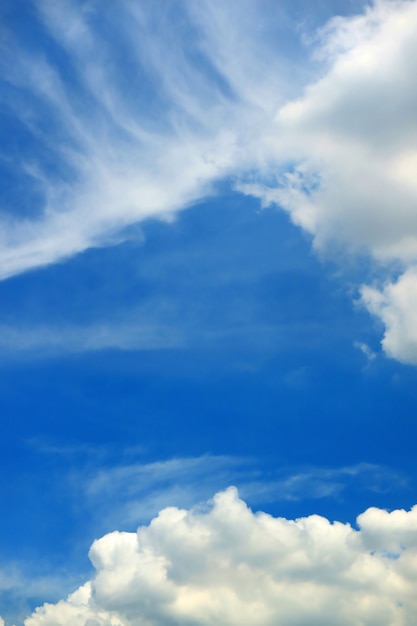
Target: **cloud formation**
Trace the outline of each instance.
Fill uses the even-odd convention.
[[[358,530],[339,522],[332,522],[316,515],[295,520],[276,518],[261,512],[254,514],[238,496],[234,487],[216,495],[212,503],[189,510],[166,508],[147,526],[140,527],[137,533],[113,532],[94,542],[90,551],[90,558],[96,570],[96,576],[63,601],[38,608],[25,622],[25,626],[161,626],[177,624],[204,626],[233,624],[271,626],[278,623],[284,626],[304,624],[358,626],[414,626],[417,604],[415,593],[417,545],[417,508],[388,512],[373,507],[358,517]]]
[[[366,286],[362,287],[362,300],[370,312],[381,319],[386,329],[382,343],[384,350],[388,355],[405,363],[417,365],[417,322],[415,313],[417,309],[417,267],[413,266],[408,269],[395,281],[387,281],[381,289]]]
[[[95,528],[99,528],[104,533],[110,528],[134,528],[137,524],[146,522],[168,504],[183,508],[190,507],[196,501],[209,498],[211,494],[233,484],[237,486],[241,495],[252,504],[263,506],[268,503],[336,498],[351,492],[362,493],[398,492],[408,483],[402,474],[380,465],[364,463],[337,468],[309,467],[280,470],[268,468],[267,477],[255,459],[241,457],[204,455],[197,457],[180,457],[146,464],[137,462],[109,467],[104,467],[92,472],[82,472],[70,476],[71,487],[77,492],[81,489],[81,499],[85,500],[95,519]]]
[[[284,172],[276,187],[261,187],[265,202],[274,200],[289,211],[294,221],[313,234],[317,248],[336,241],[354,250],[370,252],[379,260],[396,258],[406,262],[417,259],[417,221],[415,213],[417,186],[415,171],[417,160],[416,144],[417,126],[414,113],[417,102],[417,80],[412,68],[417,55],[417,48],[414,35],[417,22],[417,2],[407,0],[402,2],[378,1],[358,17],[333,19],[321,33],[319,52],[327,65],[324,76],[307,86],[302,97],[287,103],[279,109],[275,119],[277,155],[284,161],[293,160],[295,164],[291,171]]]
[[[39,1],[33,23],[44,33],[33,50],[9,32],[3,43],[1,71],[4,86],[3,107],[30,137],[37,150],[7,157],[11,168],[20,171],[27,188],[27,213],[20,215],[15,207],[6,207],[1,218],[0,279],[56,262],[92,247],[111,245],[127,239],[132,225],[148,218],[171,219],[176,212],[215,192],[216,182],[226,179],[238,180],[237,189],[284,208],[294,222],[312,234],[316,248],[329,251],[337,247],[352,253],[369,255],[384,268],[389,282],[391,262],[400,263],[406,273],[393,287],[376,285],[364,293],[363,304],[388,327],[383,346],[389,355],[407,362],[417,362],[417,347],[404,347],[413,336],[413,324],[390,297],[412,279],[417,261],[416,105],[417,101],[416,57],[417,2],[413,0],[374,0],[360,15],[334,18],[320,30],[310,47],[311,59],[302,63],[310,73],[309,79],[279,42],[289,20],[283,10],[269,11],[261,2],[228,3],[226,8],[218,1],[189,2],[161,5],[125,1],[114,4]],[[394,330],[405,321],[401,339],[392,339]],[[382,308],[374,303],[378,292],[385,303]]]
[[[57,262],[91,247],[111,245],[129,238],[129,227],[139,221],[154,217],[168,220],[175,211],[186,207],[212,192],[212,184],[233,172],[245,159],[243,150],[256,130],[254,110],[261,110],[259,104],[243,101],[244,94],[234,94],[227,78],[222,76],[200,46],[212,49],[209,33],[200,32],[204,25],[191,19],[185,2],[175,7],[125,1],[105,7],[100,3],[85,4],[68,0],[57,5],[49,0],[37,3],[37,27],[45,29],[48,45],[56,54],[46,54],[44,49],[28,50],[23,42],[15,41],[10,33],[5,46],[1,74],[5,87],[4,106],[36,144],[36,152],[18,158],[12,165],[19,169],[31,194],[29,215],[20,216],[17,210],[11,218],[11,206],[3,214],[0,247],[0,277],[5,278],[27,270]],[[112,27],[111,41],[104,33]]]
[[[416,151],[417,126],[414,112],[417,105],[417,81],[413,66],[417,57],[417,48],[414,34],[417,26],[417,3],[409,0],[391,1],[380,0],[367,7],[362,15],[349,18],[333,18],[320,33],[318,53],[328,67],[321,78],[307,86],[302,96],[282,106],[275,117],[276,135],[268,138],[268,144],[274,156],[270,173],[274,179],[272,183],[241,183],[240,190],[260,197],[265,205],[274,203],[285,208],[294,222],[312,234],[316,248],[327,251],[337,247],[351,253],[370,255],[389,272],[390,264],[399,262],[408,270],[395,284],[387,283],[383,289],[364,287],[362,301],[369,311],[381,319],[387,329],[382,346],[388,355],[410,363],[417,363],[416,331],[413,315],[416,289],[417,231],[416,204],[417,200]],[[294,163],[290,170],[284,165],[290,160]],[[277,176],[277,163],[281,163],[281,173]]]

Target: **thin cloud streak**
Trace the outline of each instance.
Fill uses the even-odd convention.
[[[0,347],[3,351],[3,357],[7,354],[17,356],[16,353],[22,353],[28,356],[33,355],[38,358],[59,353],[68,353],[91,352],[108,349],[145,351],[175,349],[182,348],[185,344],[182,331],[171,327],[173,326],[130,320],[126,323],[96,323],[89,326],[62,326],[58,327],[48,326],[29,326],[21,328],[12,326],[0,325]]]
[[[270,470],[263,468],[256,459],[244,457],[202,455],[198,457],[176,458],[147,464],[138,462],[104,468],[70,477],[73,490],[76,485],[83,485],[84,493],[77,496],[85,499],[88,507],[102,520],[106,520],[106,529],[146,522],[162,508],[168,506],[190,507],[194,503],[208,498],[213,491],[224,489],[231,484],[236,485],[244,498],[255,506],[281,502],[298,502],[306,499],[343,498],[346,491],[382,493],[405,488],[407,484],[406,478],[400,473],[379,465],[365,463],[339,468],[310,467],[306,468],[285,468]]]

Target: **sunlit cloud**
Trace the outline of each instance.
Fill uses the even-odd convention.
[[[412,626],[417,608],[414,590],[417,537],[416,510],[387,512],[376,508],[369,509],[358,517],[358,529],[315,515],[295,520],[276,518],[261,512],[254,514],[232,488],[216,495],[210,504],[187,510],[172,507],[165,509],[147,526],[140,527],[137,533],[113,532],[94,542],[90,551],[90,558],[96,570],[95,576],[65,600],[39,608],[25,620],[25,626],[68,625],[132,626],[189,623],[207,626],[217,624],[241,624],[267,626],[279,623],[284,626],[304,623],[356,625]]]

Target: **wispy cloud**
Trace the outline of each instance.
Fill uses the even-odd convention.
[[[153,217],[164,218],[213,191],[212,183],[234,171],[237,163],[247,161],[246,152],[256,130],[248,120],[259,105],[244,104],[199,46],[195,23],[187,17],[186,33],[170,25],[172,11],[187,14],[187,5],[140,5],[128,2],[106,6],[92,4],[87,7],[74,2],[54,3],[44,1],[38,4],[44,25],[69,66],[57,64],[41,50],[29,51],[15,43],[17,58],[12,75],[4,62],[5,80],[15,88],[8,93],[8,103],[20,117],[20,121],[36,138],[40,145],[60,166],[65,175],[51,177],[49,162],[34,161],[24,163],[26,173],[41,187],[44,199],[37,215],[32,219],[3,216],[0,267],[2,277],[54,262],[91,247],[109,244],[129,236],[124,229],[135,222]],[[110,21],[114,30],[113,45],[103,35]],[[48,132],[43,126],[46,115],[51,121]],[[155,117],[150,113],[154,108],[159,112]],[[236,106],[243,115],[236,116]]]
[[[343,497],[343,492],[353,488],[358,491],[379,492],[384,492],[403,487],[407,484],[406,478],[400,473],[376,464],[360,463],[355,465],[337,468],[309,467],[300,470],[296,468],[287,469],[274,477],[270,476],[268,481],[260,481],[253,484],[242,485],[241,491],[248,500],[262,503],[277,500],[300,501],[308,498],[312,499],[333,498]]]
[[[136,320],[128,320],[128,322],[95,324],[83,326],[67,325],[55,326],[29,326],[23,327],[0,325],[0,347],[3,351],[3,355],[10,354],[16,355],[20,352],[30,354],[36,354],[37,358],[58,353],[74,353],[107,349],[130,350],[160,350],[184,347],[183,333],[170,326],[158,325],[151,322],[140,323]]]
[[[318,467],[269,469],[255,459],[243,457],[202,455],[198,457],[176,458],[147,464],[136,462],[102,468],[98,471],[90,470],[82,478],[78,475],[71,478],[73,485],[84,485],[84,496],[97,518],[104,520],[106,528],[147,521],[164,506],[176,506],[185,507],[208,498],[210,493],[234,483],[242,494],[252,505],[261,506],[275,502],[311,500],[326,498],[343,498],[347,491],[383,493],[404,488],[408,482],[402,474],[380,465],[363,463],[339,468],[328,468]]]

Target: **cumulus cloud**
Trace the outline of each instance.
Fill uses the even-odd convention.
[[[272,157],[268,183],[242,181],[239,188],[260,198],[265,205],[273,203],[286,208],[295,223],[312,234],[316,248],[326,251],[337,246],[354,253],[369,254],[387,269],[393,260],[409,268],[397,283],[388,285],[381,291],[363,287],[363,302],[370,312],[379,317],[387,328],[383,344],[384,349],[389,355],[409,363],[417,362],[416,331],[413,313],[415,309],[414,263],[417,257],[417,215],[415,209],[417,200],[416,151],[417,125],[414,113],[417,105],[417,79],[413,68],[417,55],[415,32],[417,25],[417,3],[409,0],[391,1],[380,0],[367,7],[363,14],[355,17],[334,19],[320,32],[318,54],[327,67],[321,78],[309,84],[300,98],[288,102],[278,110],[275,120],[276,133],[264,139]],[[290,170],[286,165],[289,159],[293,164]]]
[[[206,626],[237,624],[267,626],[294,626],[304,624],[355,626],[414,626],[417,609],[415,586],[417,575],[417,508],[390,512],[371,507],[358,517],[358,529],[316,515],[295,520],[276,518],[261,512],[253,513],[239,497],[234,487],[216,495],[212,503],[187,510],[170,507],[165,509],[147,526],[140,527],[136,533],[113,532],[94,542],[90,551],[90,558],[96,570],[94,577],[65,600],[38,608],[25,622],[25,626],[141,626],[187,624]]]
[[[296,163],[291,171],[285,170],[275,186],[257,186],[253,188],[267,203],[274,201],[287,209],[295,222],[313,234],[317,247],[337,241],[352,249],[370,251],[378,260],[395,258],[407,261],[417,257],[417,221],[415,210],[417,187],[415,172],[417,161],[416,143],[417,126],[414,114],[417,103],[417,80],[412,68],[417,55],[417,46],[414,34],[417,23],[417,3],[406,0],[401,2],[377,2],[358,17],[333,19],[322,32],[320,51],[328,66],[322,78],[306,87],[303,96],[287,103],[279,109],[275,119],[276,131],[271,148],[283,162],[291,159]]]
[[[396,282],[387,282],[381,290],[366,286],[362,288],[362,300],[370,312],[381,319],[386,328],[382,344],[386,353],[404,363],[417,364],[417,321],[416,317],[417,305],[417,268],[413,266],[400,276]]]

